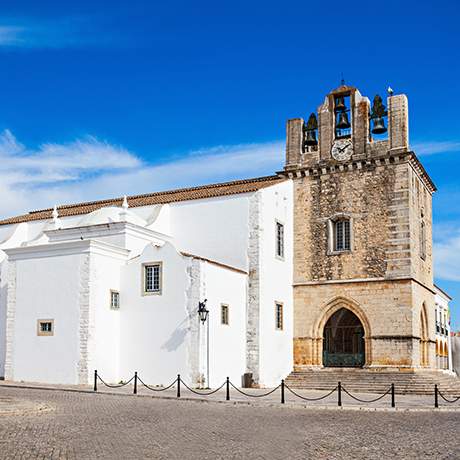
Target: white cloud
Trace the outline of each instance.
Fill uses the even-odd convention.
[[[128,38],[115,35],[108,30],[101,31],[102,24],[94,24],[90,18],[79,16],[75,17],[66,17],[49,20],[45,20],[37,21],[26,18],[3,18],[0,24],[0,47],[22,49],[31,49],[79,47],[89,45],[101,45],[112,43],[125,43]]]
[[[451,281],[460,281],[460,269],[459,265],[460,243],[460,231],[458,230],[458,226],[453,225],[444,227],[440,239],[434,242],[434,255],[435,277],[441,279]]]
[[[420,156],[433,155],[433,154],[453,152],[456,151],[460,151],[460,142],[456,141],[427,141],[429,142],[418,141],[411,146],[415,153]]]
[[[114,146],[93,137],[88,137],[63,144],[50,143],[41,145],[36,149],[29,149],[18,141],[10,131],[4,131],[0,137],[0,216],[4,217],[58,204],[86,201],[132,194],[146,193],[168,189],[270,174],[282,167],[284,152],[283,142],[221,146],[191,152],[176,160],[155,165],[144,162],[139,157],[120,146]]]
[[[20,46],[22,42],[22,38],[21,38],[24,34],[24,28],[16,26],[0,26],[0,46]]]

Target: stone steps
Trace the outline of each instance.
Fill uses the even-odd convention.
[[[395,394],[422,394],[427,395],[434,394],[434,385],[437,384],[439,389],[443,394],[460,396],[460,378],[439,372],[427,371],[411,372],[372,371],[363,369],[329,369],[301,370],[292,372],[284,381],[288,386],[294,389],[319,390],[331,390],[340,382],[348,391],[357,392],[382,393],[386,391],[393,382],[395,386]]]

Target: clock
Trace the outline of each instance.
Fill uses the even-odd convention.
[[[333,158],[339,161],[344,161],[350,159],[353,153],[353,145],[351,139],[342,139],[340,140],[336,140],[333,144],[331,152]]]

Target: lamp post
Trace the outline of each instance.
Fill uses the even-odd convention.
[[[206,307],[207,298],[203,302],[199,302],[198,305],[198,315],[200,320],[203,325],[203,327],[205,323],[208,319],[209,315],[209,311]],[[206,354],[207,352],[207,379],[206,383],[209,388],[209,321],[208,321],[207,328],[207,338],[206,343],[207,349]]]

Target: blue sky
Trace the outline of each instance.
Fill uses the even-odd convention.
[[[460,166],[459,77],[459,6],[455,1],[355,2],[237,2],[153,2],[149,1],[111,2],[2,1],[0,6],[0,189],[2,196],[0,214],[5,216],[45,206],[272,173],[283,166],[285,119],[307,115],[322,102],[324,95],[339,84],[342,72],[347,83],[357,86],[364,95],[384,94],[388,86],[409,96],[411,143],[439,189],[434,199],[435,248],[437,283],[456,299],[460,298],[460,272],[457,261],[460,251],[460,190],[457,172]],[[453,315],[455,327],[460,328],[460,314],[454,301]]]

